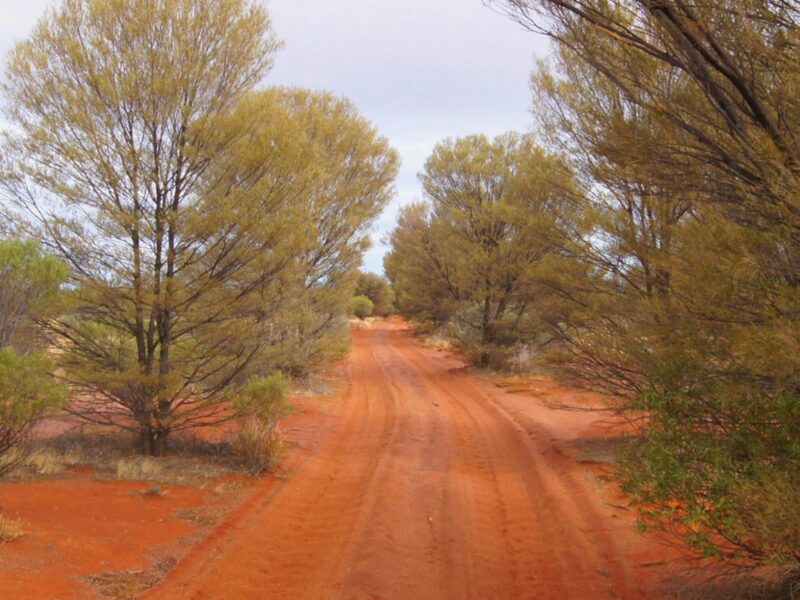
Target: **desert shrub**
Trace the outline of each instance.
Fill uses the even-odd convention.
[[[22,445],[28,438],[35,424],[48,409],[62,406],[67,402],[68,394],[66,386],[57,382],[52,376],[52,365],[46,357],[40,354],[21,355],[10,349],[0,349],[0,476],[14,469],[25,457]]]
[[[156,458],[145,456],[138,456],[130,458],[118,460],[116,467],[116,478],[124,480],[134,480],[138,481],[153,480],[160,480],[164,475],[164,470],[161,462]]]
[[[275,430],[277,421],[265,421],[258,418],[248,417],[241,424],[236,447],[247,471],[254,475],[269,471],[276,467],[280,460],[283,445]]]
[[[23,464],[28,467],[38,475],[56,475],[64,472],[67,462],[64,456],[57,452],[46,448],[38,448],[26,453]]]
[[[265,378],[251,380],[244,388],[235,401],[239,422],[239,430],[236,442],[236,449],[248,471],[255,475],[268,471],[275,467],[280,459],[282,445],[276,429],[281,418],[289,414],[290,407],[286,400],[288,392],[288,380],[280,373],[274,373]]]
[[[23,532],[22,527],[20,522],[8,518],[4,516],[0,515],[0,542],[10,542],[22,536]]]
[[[356,296],[351,299],[351,306],[350,306],[352,314],[362,320],[371,315],[373,311],[374,305],[372,301],[367,296]]]
[[[626,489],[640,505],[641,522],[646,527],[669,529],[678,534],[703,555],[723,559],[733,563],[771,565],[795,571],[800,563],[800,442],[796,425],[800,416],[800,402],[795,394],[746,393],[741,385],[735,397],[730,390],[707,391],[698,399],[687,393],[655,391],[642,394],[639,406],[649,414],[648,427],[623,455],[622,472]]]

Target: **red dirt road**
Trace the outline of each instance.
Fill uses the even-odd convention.
[[[597,425],[598,414],[550,410],[533,397],[510,394],[464,371],[460,361],[418,346],[398,324],[383,323],[355,332],[353,350],[345,368],[349,387],[321,440],[287,480],[261,498],[188,555],[147,598],[280,599],[523,599],[652,598],[659,561],[665,551],[634,530],[630,513],[615,504],[610,486],[600,484],[589,466],[579,464],[555,443],[576,439]]]

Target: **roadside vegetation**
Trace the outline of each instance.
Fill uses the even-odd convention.
[[[62,0],[10,54],[2,90],[8,125],[0,140],[0,475],[50,477],[89,464],[102,476],[154,480],[218,476],[238,469],[257,475],[276,466],[282,447],[277,422],[289,413],[288,386],[347,351],[350,318],[403,314],[486,368],[546,370],[570,385],[601,392],[635,429],[619,456],[619,479],[639,510],[642,527],[670,531],[699,553],[740,569],[772,568],[796,591],[800,577],[800,135],[800,7],[784,0],[607,0],[485,0],[486,4],[553,41],[554,54],[532,72],[534,133],[450,138],[436,145],[420,176],[425,198],[402,209],[385,261],[387,278],[359,271],[370,227],[392,197],[399,156],[348,100],[306,89],[259,87],[281,46],[263,4],[255,0]],[[68,434],[37,438],[35,430],[46,418],[65,414],[83,427]],[[0,517],[0,542],[21,536],[21,524]],[[203,437],[205,428],[232,434],[220,442]]]
[[[281,44],[261,3],[249,0],[159,0],[108,2],[65,0],[44,15],[29,38],[18,43],[10,53],[2,90],[9,122],[0,153],[0,194],[6,239],[0,242],[0,447],[5,471],[24,463],[31,430],[48,411],[65,410],[77,422],[135,445],[139,454],[156,457],[184,450],[197,429],[235,427],[238,437],[230,445],[253,474],[273,467],[280,453],[276,422],[287,413],[287,377],[302,378],[347,350],[349,331],[347,320],[369,228],[390,198],[399,160],[395,152],[349,101],[319,91],[258,87]]]
[[[446,334],[477,363],[508,367],[524,348],[537,368],[546,368],[564,382],[602,392],[636,425],[636,435],[620,456],[619,476],[640,511],[641,525],[671,531],[703,555],[719,559],[736,568],[772,567],[795,581],[800,570],[800,310],[799,163],[800,101],[794,92],[800,79],[800,10],[793,3],[725,1],[673,2],[618,1],[594,3],[566,0],[495,0],[486,3],[555,43],[553,58],[536,65],[532,78],[535,137],[511,135],[492,142],[481,136],[443,142],[433,153],[421,175],[426,201],[405,209],[391,238],[392,249],[384,262],[400,312]]]
[[[363,320],[373,314],[374,308],[374,303],[366,296],[360,295],[358,296],[354,296],[351,300],[351,311],[354,316],[361,320]]]
[[[36,424],[49,410],[63,408],[68,400],[68,387],[52,378],[54,365],[42,348],[34,322],[38,320],[48,319],[57,314],[60,294],[60,285],[66,280],[68,273],[65,264],[54,257],[43,253],[36,242],[7,239],[0,241],[0,475],[10,472],[25,460],[27,443]]]

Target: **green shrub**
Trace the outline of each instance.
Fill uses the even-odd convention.
[[[364,296],[370,299],[374,303],[372,314],[382,316],[386,316],[392,312],[394,299],[392,289],[387,279],[377,274],[366,272],[360,272],[357,279],[355,292],[355,296]]]
[[[641,524],[646,527],[666,529],[675,532],[703,555],[746,564],[771,565],[795,571],[800,563],[800,440],[797,427],[800,417],[800,398],[792,393],[769,394],[762,390],[748,392],[744,384],[735,390],[716,387],[697,397],[684,393],[651,390],[641,396],[639,405],[649,416],[647,429],[624,454],[621,469],[624,486],[640,507]]]
[[[290,413],[291,407],[286,401],[288,390],[288,382],[282,373],[274,373],[265,378],[251,380],[241,391],[235,402],[239,423],[239,430],[236,444],[236,448],[246,467],[254,476],[276,467],[280,459],[282,445],[276,430],[279,420]]]
[[[36,337],[32,330],[32,325],[36,319],[47,318],[58,305],[60,287],[69,274],[65,264],[54,256],[42,253],[40,246],[36,242],[14,239],[0,240],[0,347],[9,347],[30,349]]]
[[[21,355],[10,349],[0,349],[0,476],[12,470],[25,458],[25,454],[21,449],[21,444],[27,440],[34,426],[47,409],[64,406],[68,398],[68,391],[65,385],[58,383],[52,376],[52,365],[44,355],[38,354]]]
[[[374,306],[372,301],[367,296],[356,296],[351,299],[351,313],[360,319],[364,319],[372,314]]]

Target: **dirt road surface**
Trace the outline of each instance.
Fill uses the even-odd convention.
[[[598,419],[597,414],[551,410],[530,396],[514,395],[465,371],[460,360],[417,345],[399,323],[384,322],[355,332],[352,353],[345,367],[348,386],[319,442],[284,482],[264,490],[192,552],[146,597],[165,599],[459,599],[543,599],[652,598],[660,548],[634,530],[632,515],[620,507],[588,467],[561,450],[557,443],[577,438]]]

